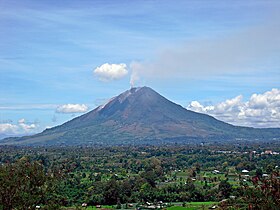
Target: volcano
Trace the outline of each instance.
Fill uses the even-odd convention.
[[[229,141],[239,139],[246,139],[250,140],[259,139],[267,140],[272,139],[280,139],[280,128],[270,128],[264,129],[235,126],[218,120],[208,115],[194,112],[186,109],[183,107],[170,101],[149,87],[141,87],[139,88],[132,88],[111,99],[106,103],[87,113],[71,120],[61,125],[46,130],[41,133],[35,135],[15,138],[7,138],[0,141],[0,144],[39,145],[113,145],[138,144],[179,143],[214,141]]]

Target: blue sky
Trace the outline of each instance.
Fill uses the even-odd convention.
[[[130,1],[126,0],[58,1],[51,0],[41,1],[26,1],[0,0],[0,115],[0,135],[9,135],[13,133],[17,135],[41,131],[47,127],[57,125],[94,108],[108,99],[130,88],[131,76],[135,78],[135,86],[149,86],[168,98],[184,106],[197,111],[208,113],[206,110],[189,105],[195,100],[204,108],[212,105],[215,110],[224,103],[242,94],[242,99],[225,111],[229,114],[236,110],[229,119],[214,112],[208,112],[218,118],[235,124],[259,127],[279,127],[279,116],[280,56],[280,1],[220,1],[140,0]],[[126,64],[122,75],[104,80],[102,73],[98,74],[93,71],[104,64]],[[256,109],[257,105],[252,105],[252,94],[258,94],[258,104],[262,100],[266,100],[265,112]],[[240,120],[234,122],[235,114],[239,114]],[[265,116],[269,122],[258,122]],[[242,111],[248,111],[247,116],[242,118]],[[249,116],[258,114],[258,119]],[[67,107],[68,111],[57,111]],[[87,109],[82,108],[77,105],[85,105]]]

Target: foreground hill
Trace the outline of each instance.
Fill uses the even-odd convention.
[[[113,98],[103,105],[83,115],[73,119],[59,126],[48,129],[36,135],[17,138],[7,138],[0,141],[0,144],[39,145],[81,145],[96,144],[103,145],[126,144],[134,144],[172,142],[205,141],[210,140],[220,141],[223,140],[233,140],[237,138],[248,139],[262,139],[266,140],[271,139],[280,139],[280,128],[259,129],[253,128],[234,126],[216,119],[211,116],[190,111],[168,100],[147,86],[128,90],[118,96]]]

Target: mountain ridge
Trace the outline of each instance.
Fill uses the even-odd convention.
[[[280,138],[280,128],[270,128],[264,129],[236,126],[220,121],[211,116],[191,111],[167,99],[149,87],[140,87],[138,88],[132,88],[111,99],[106,103],[89,112],[84,114],[58,126],[45,130],[41,133],[31,136],[16,138],[9,138],[0,141],[0,144],[55,145],[108,144],[124,144],[163,141],[167,140],[173,142],[180,141],[187,141],[190,139],[211,140],[209,139],[226,140],[233,140],[237,138],[254,139],[266,139]]]

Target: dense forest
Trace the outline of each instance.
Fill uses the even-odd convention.
[[[247,142],[240,142],[235,144],[203,144],[181,145],[177,144],[157,146],[140,146],[90,147],[16,147],[4,146],[0,147],[0,209],[33,209],[37,208],[46,209],[57,209],[62,208],[79,209],[82,205],[99,207],[100,204],[113,208],[166,208],[176,201],[182,207],[191,202],[216,202],[216,208],[225,209],[278,209],[280,205],[280,176],[279,172],[280,158],[280,142],[261,143]]]

